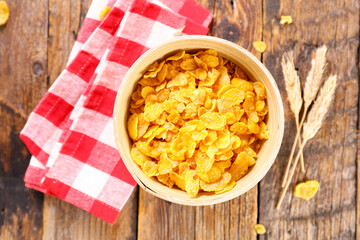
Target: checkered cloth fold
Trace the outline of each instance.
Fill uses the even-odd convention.
[[[117,90],[124,76],[133,63],[147,50],[172,37],[182,28],[184,34],[206,34],[212,15],[204,8],[192,0],[163,1],[127,0],[108,1],[94,0],[86,17],[83,26],[70,57],[69,64],[52,86],[31,114],[20,136],[33,155],[25,177],[26,186],[36,189],[69,202],[83,209],[108,222],[113,223],[132,192],[136,183],[126,169],[114,144],[112,113]],[[97,17],[100,11],[105,5],[113,8],[102,22]]]

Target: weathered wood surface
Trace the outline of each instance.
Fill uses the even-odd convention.
[[[26,120],[28,114],[45,93],[47,86],[46,75],[47,55],[47,41],[48,7],[47,2],[39,0],[28,1],[15,0],[8,2],[9,6],[13,11],[11,18],[5,27],[0,27],[0,239],[41,239],[42,233],[42,211],[43,195],[39,193],[25,188],[23,178],[30,156],[24,145],[20,140],[18,135]],[[37,9],[31,12],[30,9]]]
[[[113,225],[107,223],[76,207],[65,202],[50,196],[45,196],[44,207],[44,214],[43,223],[44,227],[43,232],[43,240],[50,240],[57,239],[62,240],[85,239],[93,240],[106,239],[136,239],[137,217],[137,208],[138,200],[137,202],[138,190],[136,189],[125,206],[124,207],[117,220]]]
[[[356,169],[358,105],[358,75],[359,19],[359,2],[346,0],[328,1],[299,1],[281,0],[279,1],[266,1],[264,7],[264,40],[268,45],[268,49],[263,55],[263,61],[275,78],[281,91],[284,102],[286,117],[286,130],[281,150],[276,162],[260,185],[259,221],[269,228],[264,239],[354,239],[356,226]],[[329,47],[327,55],[328,65],[327,73],[337,74],[339,81],[334,105],[320,130],[304,149],[304,155],[306,170],[305,174],[296,172],[293,183],[290,187],[291,192],[297,182],[312,179],[319,181],[320,187],[316,197],[309,202],[295,198],[289,193],[285,197],[281,210],[277,211],[274,207],[279,196],[281,179],[294,137],[296,128],[293,115],[290,110],[286,97],[280,65],[281,56],[286,51],[295,50],[295,65],[299,70],[301,80],[303,84],[309,70],[312,55],[316,47],[325,44]],[[293,15],[294,24],[283,26],[279,24],[280,15]]]
[[[357,136],[359,111],[358,107],[359,31],[359,2],[354,0],[319,1],[261,0],[248,1],[242,0],[197,0],[213,12],[214,18],[209,34],[233,41],[248,49],[264,62],[274,76],[281,91],[285,106],[286,124],[284,140],[280,153],[274,165],[261,184],[242,196],[226,203],[204,207],[188,207],[170,203],[154,197],[142,190],[134,192],[122,212],[116,223],[112,226],[67,203],[24,188],[23,177],[30,155],[19,139],[18,135],[28,115],[64,67],[73,44],[91,0],[72,0],[25,1],[7,1],[11,10],[11,19],[5,27],[0,27],[0,221],[0,239],[194,239],[256,239],[254,224],[259,222],[264,224],[269,231],[259,239],[355,239],[355,230],[360,230],[360,216],[356,212],[360,205],[360,201],[356,194],[357,181],[360,177],[357,173],[356,163],[359,158],[360,142]],[[323,43],[329,45],[328,62],[328,72],[336,73],[340,80],[335,104],[322,129],[306,147],[304,152],[306,167],[306,174],[295,173],[294,183],[311,178],[320,181],[320,190],[315,198],[309,202],[293,198],[288,192],[280,212],[274,209],[280,190],[280,181],[293,140],[295,125],[286,97],[280,65],[281,55],[286,51],[294,49],[300,76],[304,81],[310,66],[310,59],[315,48]],[[268,44],[267,51],[262,55],[255,53],[251,42],[262,39]],[[281,26],[279,22],[280,15],[291,15],[294,21],[292,25]]]
[[[360,233],[359,235],[360,227],[360,218],[359,214],[360,208],[360,187],[357,183],[357,196],[356,195],[357,201],[356,200],[357,208],[357,213],[356,230],[356,239],[359,240],[360,238]],[[358,121],[358,131],[357,138],[358,136],[357,143],[358,143],[357,148],[357,166],[359,166],[360,162],[360,125]],[[358,184],[360,180],[360,175],[357,169],[357,182]],[[359,109],[358,110],[359,112]]]
[[[51,85],[56,79],[63,69],[67,62],[69,54],[76,39],[77,34],[80,29],[80,25],[82,21],[81,16],[82,10],[84,11],[88,10],[86,6],[92,1],[83,1],[83,4],[80,0],[74,1],[68,0],[64,1],[58,0],[49,0],[49,12],[48,45],[48,68],[49,84]],[[84,10],[82,8],[82,4],[86,5]]]

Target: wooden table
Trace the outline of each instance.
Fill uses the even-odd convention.
[[[359,50],[359,2],[355,0],[322,1],[318,0],[199,0],[215,15],[209,34],[233,41],[253,52],[267,67],[274,76],[281,91],[285,108],[286,125],[284,140],[277,160],[261,183],[242,196],[222,204],[204,207],[187,207],[163,201],[137,188],[113,226],[67,203],[24,187],[23,176],[30,158],[29,153],[19,138],[19,134],[29,114],[64,67],[91,0],[8,0],[11,16],[8,24],[0,29],[0,239],[181,239],[257,239],[253,226],[258,222],[267,226],[267,233],[259,239],[354,239],[360,227],[360,218],[357,214],[360,202],[356,194],[360,189],[357,184],[360,177],[357,167],[360,163],[360,143],[358,134]],[[294,49],[296,65],[303,83],[309,69],[311,57],[316,47],[324,44],[328,45],[328,72],[336,73],[340,81],[337,89],[335,103],[321,130],[305,148],[306,174],[296,173],[294,182],[310,179],[317,179],[321,185],[317,196],[309,202],[294,198],[292,194],[287,194],[281,210],[277,211],[274,207],[279,195],[281,178],[295,133],[295,123],[286,98],[280,64],[283,52]],[[257,40],[264,40],[267,45],[267,51],[260,55],[253,50],[252,43]],[[281,15],[291,15],[294,22],[290,25],[282,26],[279,21]]]

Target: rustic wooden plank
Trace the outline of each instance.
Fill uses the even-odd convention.
[[[64,69],[71,51],[89,7],[92,1],[90,0],[78,0],[74,1],[70,0],[65,1],[53,0],[49,0],[49,22],[48,53],[48,66],[49,86],[55,81],[59,74]]]
[[[7,2],[11,11],[10,19],[6,25],[0,28],[0,145],[0,239],[40,239],[42,235],[42,209],[43,195],[25,188],[23,178],[30,156],[24,145],[19,138],[19,133],[25,123],[27,115],[34,107],[46,90],[47,33],[47,24],[48,20],[47,2],[38,0],[26,1],[15,0]]]
[[[225,203],[212,206],[198,207],[191,207],[174,204],[158,199],[140,188],[139,203],[138,239],[142,239],[236,239],[257,239],[253,228],[257,220],[257,186],[242,196],[231,201]],[[262,32],[262,1],[259,0],[250,2],[237,0],[233,1],[225,1],[201,0],[199,2],[213,12],[214,16],[213,22],[210,29],[209,35],[220,37],[237,43],[253,52],[259,57],[261,56],[253,51],[252,42],[256,40],[261,40]]]
[[[358,1],[353,0],[321,1],[306,0],[302,1],[276,0],[265,1],[264,12],[264,41],[268,44],[268,49],[263,55],[264,62],[276,79],[284,101],[286,125],[284,140],[280,153],[274,165],[260,185],[260,221],[269,229],[263,239],[351,239],[355,238],[356,218],[356,161],[357,139],[358,101],[358,68],[357,61],[359,42],[359,8]],[[290,192],[297,182],[309,179],[314,179],[320,181],[320,188],[315,198],[308,202],[304,200],[293,198],[293,194],[287,193],[280,211],[275,210],[275,205],[280,193],[280,183],[293,140],[295,125],[293,115],[290,111],[286,98],[280,64],[281,55],[286,51],[295,49],[295,64],[299,71],[300,77],[303,84],[310,66],[311,57],[316,47],[323,44],[329,45],[329,50],[327,55],[328,63],[327,74],[333,73],[338,75],[339,82],[336,94],[335,103],[322,128],[304,149],[304,156],[306,168],[306,174],[296,172]],[[283,26],[279,24],[280,15],[292,15],[294,24]]]
[[[81,0],[73,1],[69,0],[65,1],[53,0],[49,0],[49,26],[48,49],[48,75],[50,80],[49,84],[51,84],[55,81],[59,74],[63,69],[66,64],[72,48],[76,39],[77,34],[80,29],[81,5]]]
[[[43,239],[59,239],[63,240],[80,239],[96,240],[101,239],[136,239],[137,215],[137,202],[138,190],[136,189],[127,202],[114,225],[107,223],[94,216],[90,215],[89,213],[59,199],[46,195],[44,203],[44,232]]]
[[[195,221],[195,208],[170,203],[153,196],[141,189],[140,188],[139,201],[138,224],[138,239],[193,239],[195,235],[194,226],[199,223]]]
[[[43,217],[44,221],[44,234],[43,239],[115,239],[123,238],[132,239],[136,238],[137,215],[137,205],[138,191],[136,190],[128,201],[114,225],[109,224],[84,211],[56,198],[45,196]],[[91,3],[91,0],[79,0],[75,1],[67,0],[49,0],[49,33],[48,46],[49,87],[54,82],[65,66],[72,47],[87,11]]]
[[[359,168],[357,168],[357,197],[357,203],[356,201],[357,207],[357,212],[356,231],[356,239],[359,240],[360,240],[360,214],[359,216],[360,209],[360,185],[359,187],[360,177]],[[360,165],[360,123],[358,123],[357,143],[357,166],[360,166],[359,163]],[[360,117],[360,113],[359,111],[358,117]],[[359,107],[359,102],[358,105]],[[360,99],[359,100],[360,102]]]

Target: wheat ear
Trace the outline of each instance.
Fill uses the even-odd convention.
[[[299,115],[302,105],[303,101],[301,95],[301,85],[299,77],[294,65],[294,62],[293,51],[286,53],[282,56],[281,64],[282,66],[282,71],[284,76],[285,88],[287,93],[287,97],[290,104],[290,108],[293,113],[294,114],[297,128],[297,131],[299,131]],[[288,174],[289,168],[290,170],[291,161],[288,161],[286,169],[284,176],[283,182],[285,182]],[[300,158],[301,164],[301,169],[304,173],[304,164],[303,155],[301,154]]]
[[[300,138],[300,132],[303,124],[305,120],[308,109],[311,104],[315,98],[323,81],[323,74],[325,69],[326,63],[326,56],[327,48],[324,44],[323,46],[317,49],[315,54],[315,58],[311,61],[311,68],[305,82],[304,91],[304,109],[301,121],[300,121],[296,136],[291,151],[288,162],[291,162],[294,154],[297,143]],[[281,186],[284,187],[286,181],[287,175],[284,175],[283,181]]]
[[[302,138],[303,136],[303,144],[300,144],[299,148],[299,152],[297,154],[295,158],[294,164],[291,169],[289,177],[286,182],[285,186],[282,190],[279,200],[275,209],[279,209],[293,177],[295,170],[297,164],[302,150],[307,142],[309,140],[315,136],[315,135],[321,127],[328,111],[330,108],[334,99],[334,95],[337,83],[337,79],[336,75],[331,75],[325,82],[319,93],[319,94],[310,111],[309,112],[306,123],[304,124]]]
[[[311,64],[311,68],[307,77],[306,80],[304,88],[304,97],[305,107],[309,107],[316,97],[317,94],[323,81],[323,74],[325,69],[326,63],[326,56],[327,48],[324,44],[323,46],[317,49],[315,54],[315,58],[313,59]]]

